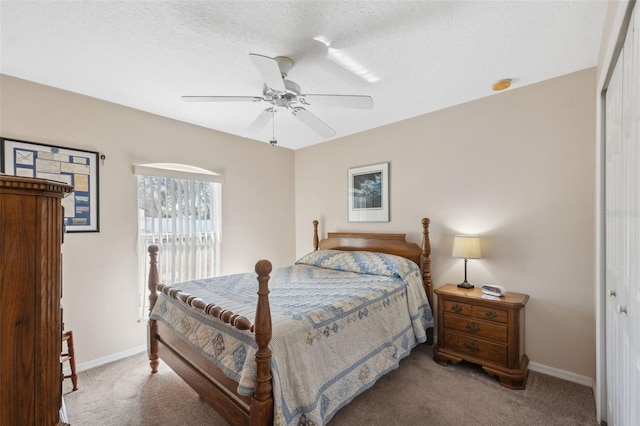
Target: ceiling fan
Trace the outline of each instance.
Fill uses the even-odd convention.
[[[317,117],[302,106],[319,106],[369,109],[373,109],[373,100],[370,96],[358,95],[303,94],[298,84],[285,78],[295,63],[290,59],[282,56],[274,58],[256,54],[249,55],[262,77],[264,82],[262,96],[182,96],[182,100],[190,102],[266,102],[272,104],[262,112],[249,127],[250,131],[257,132],[264,128],[274,117],[276,112],[288,110],[304,124],[321,136],[327,138],[334,136],[336,132]]]

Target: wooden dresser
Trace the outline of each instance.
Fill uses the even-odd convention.
[[[435,289],[438,299],[438,341],[434,351],[434,361],[446,366],[449,361],[457,363],[463,360],[481,365],[488,374],[498,376],[501,385],[513,389],[525,389],[528,372],[528,359],[524,350],[524,308],[529,295],[508,292],[502,297],[486,296],[477,288],[467,290],[459,288],[453,283]]]
[[[62,397],[62,370],[60,362],[61,345],[61,249],[63,221],[61,198],[72,190],[69,185],[38,179],[0,175],[0,324],[2,328],[0,336],[0,425],[42,426],[61,425],[60,412]]]

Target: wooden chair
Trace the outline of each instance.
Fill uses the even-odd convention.
[[[63,376],[63,380],[70,377],[73,385],[73,391],[78,389],[77,381],[78,383],[78,377],[76,372],[75,355],[74,345],[73,334],[71,330],[68,331],[63,332],[62,336],[63,346],[66,342],[67,351],[62,353],[60,359],[62,364],[63,363],[68,361],[71,369],[71,374]]]

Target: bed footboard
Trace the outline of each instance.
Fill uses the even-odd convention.
[[[148,354],[152,373],[157,372],[161,353],[171,367],[228,421],[232,424],[268,425],[273,423],[273,403],[272,376],[270,366],[272,354],[269,345],[272,335],[272,326],[269,299],[268,283],[272,269],[271,263],[267,260],[261,260],[256,263],[255,271],[258,275],[258,301],[255,320],[253,324],[245,317],[236,314],[231,311],[166,285],[160,284],[157,266],[158,247],[154,245],[147,248],[150,255],[149,291],[150,313],[154,307],[160,292],[216,318],[240,330],[249,330],[254,333],[258,349],[255,356],[256,362],[256,383],[253,396],[248,407],[245,398],[238,396],[234,388],[238,384],[228,379],[222,383],[214,377],[223,377],[216,373],[210,374],[202,373],[191,358],[196,352],[185,346],[179,348],[170,342],[175,341],[167,327],[163,327],[160,335],[157,322],[150,318],[148,324]],[[159,343],[163,343],[163,350],[159,351]],[[229,402],[235,406],[229,408]]]

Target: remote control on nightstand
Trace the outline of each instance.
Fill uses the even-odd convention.
[[[493,296],[502,296],[504,295],[506,291],[504,287],[498,285],[494,285],[484,284],[481,289],[483,293]]]

